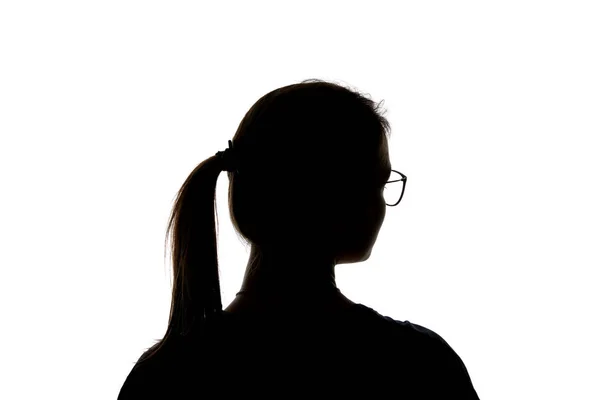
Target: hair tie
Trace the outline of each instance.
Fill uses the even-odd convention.
[[[215,154],[217,156],[221,159],[222,167],[221,171],[236,172],[240,173],[237,170],[237,159],[235,155],[233,144],[231,140],[228,140],[229,147],[223,151],[220,151]]]

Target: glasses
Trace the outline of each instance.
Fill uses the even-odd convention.
[[[392,169],[391,178],[386,184],[384,188],[384,198],[387,205],[391,207],[395,206],[399,204],[403,196],[407,178],[405,175],[398,171]]]

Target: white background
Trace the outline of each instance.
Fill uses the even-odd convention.
[[[393,318],[423,325],[442,335],[463,359],[481,399],[599,399],[598,284],[599,251],[600,17],[598,2],[562,1],[313,2],[188,2],[108,1],[4,1],[0,7],[0,202],[2,342],[0,399],[114,399],[137,358],[165,332],[170,302],[170,262],[164,259],[164,234],[175,193],[197,164],[226,147],[244,114],[259,97],[276,88],[312,77],[352,85],[384,103],[393,129],[389,152],[393,167],[409,176],[405,196],[398,207],[390,208],[370,260],[337,268],[338,286],[350,298]],[[220,230],[219,250],[223,305],[229,304],[241,284],[248,254],[230,224],[226,201],[227,175],[221,174],[217,189]]]

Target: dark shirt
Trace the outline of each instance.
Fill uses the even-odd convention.
[[[224,313],[222,321],[214,331],[192,338],[175,337],[152,358],[136,364],[122,386],[118,400],[150,399],[307,398],[321,399],[324,395],[331,398],[458,399],[478,399],[464,363],[444,339],[431,330],[407,321],[402,322],[382,315],[360,303],[340,313],[304,316],[243,316]]]

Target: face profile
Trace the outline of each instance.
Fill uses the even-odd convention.
[[[366,261],[370,256],[385,218],[387,207],[383,193],[384,188],[391,171],[391,165],[388,151],[387,138],[383,137],[383,143],[380,150],[382,161],[369,182],[356,183],[363,195],[348,195],[341,198],[342,203],[347,201],[348,207],[343,209],[348,213],[340,218],[343,222],[339,232],[342,237],[340,242],[346,244],[341,252],[341,256],[338,260],[337,264],[353,263]],[[365,186],[360,188],[361,183]]]

